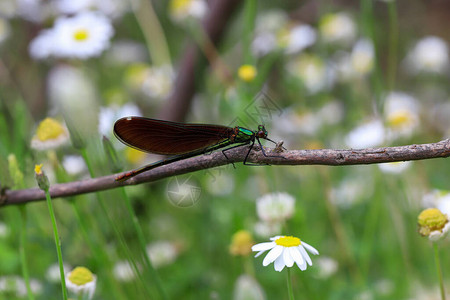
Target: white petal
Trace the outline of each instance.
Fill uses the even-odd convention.
[[[308,254],[302,245],[301,245],[299,246],[298,247],[298,248],[302,256],[311,267],[312,263],[312,262]]]
[[[279,238],[283,236],[274,236],[276,237],[271,237],[270,240],[273,241],[277,240]]]
[[[298,249],[298,247],[289,247],[289,249],[290,255],[293,259],[299,266],[305,263],[305,261],[300,253]]]
[[[263,262],[263,266],[266,266],[271,263],[279,257],[283,250],[283,247],[278,245],[277,245],[272,249],[271,249],[264,259]]]
[[[299,268],[303,271],[306,270],[307,266],[306,261],[303,260],[303,263],[301,264],[296,263]]]
[[[252,251],[265,251],[270,249],[274,247],[277,244],[274,242],[266,242],[264,243],[260,243],[252,246]]]
[[[287,248],[285,248],[283,252],[283,259],[287,267],[292,267],[294,263],[294,259],[292,257],[290,253],[290,248],[293,248],[291,247]]]
[[[301,244],[301,245],[305,246],[303,247],[307,249],[305,250],[307,250],[311,253],[315,255],[319,255],[318,249],[317,251],[314,247],[313,247],[306,243],[302,241]]]
[[[267,251],[265,250],[263,250],[259,252],[255,255],[255,258],[258,257],[265,252]]]
[[[284,269],[285,265],[285,262],[283,258],[283,255],[281,255],[275,260],[274,265],[274,267],[276,271],[280,272]],[[286,248],[285,250],[287,250]]]

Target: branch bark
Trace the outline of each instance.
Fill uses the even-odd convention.
[[[252,151],[248,161],[254,163],[276,165],[325,165],[334,166],[383,163],[390,162],[444,158],[450,156],[450,138],[436,143],[407,145],[408,146],[389,147],[364,149],[334,150],[330,149],[308,150],[294,150],[278,153],[271,149],[264,150],[268,156],[264,156],[261,151]],[[50,192],[52,198],[65,197],[111,189],[123,186],[133,185],[155,181],[169,177],[220,166],[243,161],[248,150],[248,146],[244,146],[227,151],[228,161],[220,151],[187,159],[159,167],[132,178],[124,182],[116,182],[115,178],[118,174],[73,182],[51,185]],[[0,196],[1,206],[27,203],[45,199],[44,192],[37,188],[19,190],[7,190]]]

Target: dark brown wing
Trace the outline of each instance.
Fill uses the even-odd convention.
[[[183,154],[199,149],[203,149],[221,142],[229,138],[234,128],[219,125],[197,124],[189,124],[159,120],[140,117],[126,117],[116,121],[114,125],[114,134],[120,141],[129,146],[142,151],[158,154],[173,155]]]

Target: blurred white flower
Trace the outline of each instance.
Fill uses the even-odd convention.
[[[67,173],[71,175],[78,175],[88,170],[85,162],[82,156],[76,155],[65,155],[62,160],[62,164]]]
[[[227,195],[233,192],[235,184],[234,178],[235,177],[225,173],[219,173],[219,175],[215,177],[211,176],[207,183],[206,187],[209,192],[213,195],[218,196],[222,196]]]
[[[267,238],[271,236],[277,235],[280,234],[281,230],[282,230],[282,226],[281,222],[271,222],[259,221],[254,224],[254,228],[253,229],[256,235],[260,237]]]
[[[357,75],[363,75],[367,74],[373,70],[374,64],[374,57],[375,55],[374,50],[374,46],[371,40],[365,38],[357,41],[353,48],[351,56],[352,63],[352,67],[354,71]]]
[[[148,68],[146,76],[142,84],[142,90],[148,97],[159,99],[163,99],[169,96],[172,91],[174,78],[174,74],[172,68],[169,66],[161,66],[157,67],[153,66]]]
[[[19,276],[13,275],[9,275],[0,277],[0,295],[6,295],[15,296],[19,298],[27,297],[27,291],[25,282],[23,278]],[[43,289],[42,284],[39,280],[35,279],[30,279],[30,286],[32,293],[36,296],[42,293]]]
[[[384,114],[387,125],[387,136],[389,140],[393,140],[397,138],[407,138],[411,136],[419,125],[419,109],[417,100],[410,95],[400,92],[391,92],[386,96],[384,106]]]
[[[61,282],[60,269],[59,263],[55,263],[51,265],[50,265],[47,270],[45,276],[48,281],[54,283],[59,283]],[[63,264],[64,274],[66,274],[72,269],[69,265]]]
[[[286,12],[279,10],[269,10],[261,13],[257,15],[255,30],[256,34],[251,46],[253,53],[257,56],[262,56],[272,51],[278,47],[277,34],[280,31],[287,25],[288,18]]]
[[[406,60],[407,68],[413,73],[427,72],[430,73],[441,73],[445,71],[449,68],[449,59],[448,46],[446,42],[442,39],[438,37],[433,36],[429,36],[420,40],[408,54]]]
[[[269,250],[263,261],[263,266],[267,266],[274,261],[274,267],[276,271],[281,272],[285,267],[291,267],[295,264],[303,271],[307,269],[307,264],[312,266],[312,262],[307,252],[307,251],[315,255],[320,253],[313,247],[296,237],[290,236],[276,236],[269,239],[272,241],[268,242],[257,244],[252,247],[252,251],[258,251],[258,253],[254,256],[257,257]]]
[[[332,258],[326,256],[322,256],[322,257],[317,258],[316,263],[318,271],[317,273],[317,277],[323,279],[324,279],[328,278],[337,272],[338,268],[338,262]]]
[[[348,209],[364,199],[366,199],[372,195],[374,187],[373,185],[373,181],[371,177],[372,173],[367,171],[364,169],[357,168],[353,176],[346,177],[342,180],[335,186],[331,190],[330,196],[330,200],[336,205],[342,209]]]
[[[429,192],[422,197],[422,203],[423,207],[430,208],[434,207],[438,208],[441,212],[450,216],[450,191],[436,189]]]
[[[326,42],[333,43],[338,43],[347,44],[352,41],[353,41],[356,35],[356,26],[352,18],[348,14],[340,12],[342,13],[332,13],[324,15],[321,19],[319,23],[319,28],[321,35],[322,39]]]
[[[235,283],[233,294],[233,300],[265,300],[266,296],[263,289],[259,283],[255,279],[249,275],[243,274],[238,277]]]
[[[281,222],[286,220],[290,218],[294,212],[295,206],[295,201],[294,197],[287,193],[278,192],[264,195],[256,200],[257,211],[258,217],[262,220],[266,222]]]
[[[117,0],[80,0],[76,1],[70,0],[56,0],[56,8],[60,13],[70,15],[76,14],[85,11],[90,11],[97,10],[101,12],[107,16],[112,18],[116,18],[121,16],[130,9],[130,3],[126,3],[129,1]]]
[[[118,64],[127,65],[131,63],[139,62],[143,62],[147,60],[148,53],[144,45],[130,40],[122,40],[113,42],[110,48],[106,54],[109,63],[114,64]]]
[[[10,26],[8,21],[6,18],[2,18],[0,13],[0,44],[8,38],[10,34]]]
[[[113,274],[115,278],[119,281],[124,282],[128,282],[133,280],[136,276],[129,262],[127,261],[120,261],[116,263],[115,262],[113,269]]]
[[[4,17],[5,18],[11,18],[15,16],[18,12],[17,1],[15,0],[4,0],[0,1],[0,16]]]
[[[53,28],[45,30],[32,41],[29,47],[30,54],[33,58],[42,59],[51,56],[67,58],[73,58],[86,59],[92,57],[99,56],[105,49],[109,47],[110,39],[113,35],[114,31],[109,19],[99,13],[89,12],[84,12],[72,17],[60,17],[56,20]]]
[[[326,63],[318,56],[310,54],[303,53],[295,58],[295,59],[288,64],[287,68],[290,73],[300,79],[307,90],[310,94],[314,94],[328,88],[332,86],[334,82],[334,70],[328,67]]]
[[[369,148],[379,146],[385,141],[385,129],[382,122],[379,120],[375,119],[359,126],[355,128],[346,136],[345,141],[348,147],[356,149]]]
[[[207,13],[208,7],[207,3],[203,0],[171,0],[169,6],[169,13],[172,19],[176,22],[183,22],[190,18],[198,19],[202,19],[205,14]]]
[[[124,117],[135,116],[142,116],[141,112],[138,106],[132,103],[128,103],[122,106],[115,105],[111,105],[106,107],[100,107],[99,120],[99,124],[98,128],[101,135],[108,137],[112,136],[113,125],[115,121],[119,119]]]
[[[406,161],[402,162],[394,162],[388,163],[378,164],[379,169],[384,173],[395,174],[400,174],[402,173],[410,167],[412,163],[412,161]]]
[[[17,14],[21,17],[28,21],[36,23],[41,23],[53,15],[53,4],[51,1],[39,0],[16,0],[17,10]],[[0,1],[3,2],[4,0]]]
[[[63,114],[66,124],[70,131],[71,135],[74,133],[78,136],[71,136],[73,144],[76,137],[85,138],[96,136],[96,130],[94,129],[98,127],[98,113],[97,92],[91,78],[80,69],[66,65],[59,65],[52,69],[48,77],[48,92],[53,108]]]
[[[314,44],[316,40],[316,32],[311,26],[302,24],[303,25],[297,25],[290,28],[283,29],[277,33],[278,44],[287,54],[291,54],[299,52],[308,47]]]
[[[154,267],[159,268],[171,264],[175,261],[178,256],[179,252],[177,248],[173,242],[167,241],[157,241],[147,246],[147,252]]]
[[[0,223],[0,238],[4,238],[8,236],[10,232],[9,228],[8,227],[5,223],[1,222]]]

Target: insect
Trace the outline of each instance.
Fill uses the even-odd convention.
[[[256,165],[247,162],[250,153],[257,140],[264,156],[267,156],[261,144],[260,139],[264,139],[276,143],[267,137],[268,133],[263,125],[259,125],[257,131],[253,131],[239,126],[233,127],[229,127],[220,125],[200,124],[191,124],[167,121],[141,117],[125,117],[116,121],[114,125],[114,134],[124,144],[138,150],[146,152],[171,156],[165,159],[122,174],[116,177],[116,181],[124,181],[139,174],[157,167],[161,166],[209,152],[231,146],[231,147],[221,151],[227,159],[226,151],[247,144],[251,144],[250,148],[245,157],[244,164],[249,165]]]

